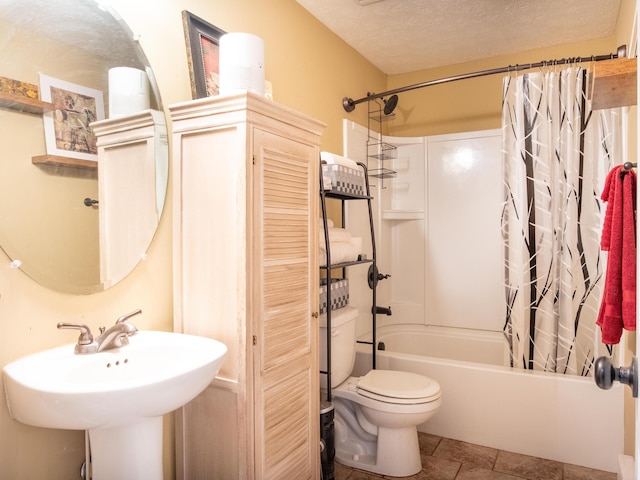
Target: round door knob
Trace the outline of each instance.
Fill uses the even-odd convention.
[[[599,357],[595,362],[594,368],[595,366],[594,379],[596,384],[599,388],[607,390],[613,386],[613,383],[616,379],[616,370],[610,358],[606,357]]]
[[[638,371],[637,358],[633,357],[630,367],[623,367],[615,368],[610,358],[606,357],[600,357],[595,361],[594,368],[594,379],[597,386],[602,389],[609,389],[613,386],[613,382],[618,381],[631,387],[632,391],[633,397],[637,399],[638,393]]]

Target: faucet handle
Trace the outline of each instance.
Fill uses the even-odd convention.
[[[78,324],[72,323],[60,322],[56,325],[58,329],[75,329],[80,330],[80,334],[78,340],[78,345],[88,345],[92,343],[94,339],[89,327],[83,324]]]
[[[126,314],[125,314],[121,316],[117,319],[115,323],[118,324],[128,320],[129,319],[134,316],[142,313],[142,309],[138,309]]]

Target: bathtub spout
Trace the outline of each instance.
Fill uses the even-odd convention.
[[[379,314],[384,314],[388,316],[392,315],[391,309],[390,305],[389,307],[385,307],[375,306],[376,307],[372,307],[372,313]]]

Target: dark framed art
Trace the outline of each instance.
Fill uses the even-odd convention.
[[[217,95],[219,91],[219,39],[225,32],[193,14],[185,10],[182,15],[192,94],[194,99]]]

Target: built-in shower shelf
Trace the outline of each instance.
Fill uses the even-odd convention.
[[[420,220],[425,218],[424,211],[418,210],[382,210],[382,219],[387,220]]]
[[[383,168],[379,168],[381,169],[373,169],[369,171],[369,177],[384,178],[394,178],[397,176],[397,172],[394,171],[389,169]]]

